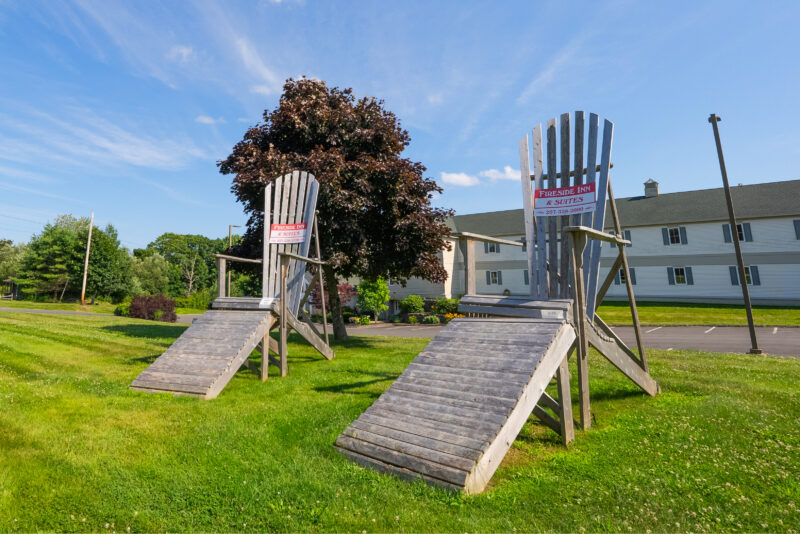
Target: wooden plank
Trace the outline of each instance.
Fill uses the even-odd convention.
[[[333,349],[325,343],[323,339],[316,334],[312,330],[308,325],[300,321],[289,312],[287,312],[287,320],[289,321],[289,325],[296,331],[324,357],[329,360],[333,359],[334,355]]]
[[[570,152],[570,113],[565,113],[560,116],[561,123],[560,128],[561,162],[561,187],[571,186],[570,175],[570,167],[571,163]],[[562,229],[560,232],[561,240],[560,262],[550,264],[558,266],[558,271],[561,275],[559,283],[559,297],[564,298],[569,297],[568,281],[569,279],[569,260],[568,251],[569,241],[563,234],[563,228],[570,225],[570,216],[562,216],[559,222]],[[575,169],[578,173],[580,169]]]
[[[556,121],[554,118],[547,121],[547,169],[548,178],[547,189],[557,188],[556,173],[557,175],[556,125]],[[559,231],[558,226],[558,221],[556,217],[546,217],[548,237],[548,262],[552,265],[559,265],[558,256],[558,243],[557,243]],[[558,284],[554,277],[549,277],[549,296],[554,297],[558,296]]]
[[[335,445],[335,448],[342,454],[357,464],[363,467],[369,468],[382,473],[389,474],[408,480],[422,480],[429,484],[457,491],[462,489],[460,485],[453,484],[437,478],[421,474],[411,470],[390,464],[374,459]]]
[[[559,331],[530,381],[519,397],[519,401],[509,416],[508,420],[494,439],[465,481],[465,491],[469,494],[479,493],[484,489],[536,405],[540,397],[566,355],[575,338],[574,329],[569,325],[564,325]]]
[[[351,425],[340,435],[352,438],[386,448],[398,453],[432,462],[464,471],[469,471],[474,464],[474,460],[462,457],[425,446],[401,440],[394,437],[389,437],[360,428],[355,427]]]
[[[432,395],[404,390],[402,384],[413,385],[413,382],[400,382],[398,387],[391,387],[377,400],[376,404],[383,402],[396,403],[423,409],[428,409],[451,415],[477,419],[485,423],[492,421],[502,423],[508,412],[507,407],[489,410],[478,402],[463,401],[463,397],[457,398],[444,398],[437,395]]]
[[[319,188],[319,184],[312,174],[308,176],[308,189],[306,203],[304,209],[303,221],[308,222],[308,229],[305,240],[299,248],[299,254],[304,257],[308,257],[310,248],[311,236],[311,228],[314,220]],[[305,262],[298,262],[295,278],[292,282],[293,286],[297,288],[291,303],[291,312],[296,315],[299,307],[302,289],[300,281],[305,271]]]
[[[527,297],[511,296],[468,295],[466,295],[459,301],[466,304],[490,306],[511,306],[538,309],[567,311],[570,308],[571,300],[567,298],[563,299],[543,300],[539,299],[532,299]]]
[[[532,299],[538,295],[538,290],[536,278],[536,250],[534,238],[533,195],[531,184],[529,144],[528,136],[526,135],[520,140],[519,145],[520,166],[525,234],[527,249],[527,260],[529,276],[529,293]]]
[[[277,253],[278,252],[277,245],[269,243],[269,270],[265,272],[268,282],[268,291],[261,296],[263,297],[276,298],[278,287],[278,263],[279,259]],[[284,180],[283,175],[275,180],[275,188],[273,196],[272,215],[272,224],[280,224],[282,200],[284,192],[283,184]]]
[[[422,352],[414,361],[415,363],[441,366],[469,370],[474,370],[487,369],[495,371],[503,371],[519,373],[528,373],[532,372],[534,365],[522,363],[515,359],[498,361],[492,360],[488,361],[484,358],[463,356],[459,357],[438,357],[430,355],[430,353]]]
[[[519,393],[519,388],[505,388],[489,387],[470,385],[470,390],[476,394],[480,394],[499,397],[509,399],[516,399]],[[462,387],[449,381],[436,380],[431,378],[405,377],[401,375],[397,381],[444,389],[450,389]]]
[[[483,346],[477,346],[466,343],[455,343],[445,340],[438,341],[432,340],[425,349],[426,356],[439,358],[456,357],[460,356],[477,357],[485,359],[489,363],[501,363],[514,361],[522,365],[530,363],[531,365],[538,360],[541,355],[541,351],[537,352],[523,347],[509,347],[504,349],[502,353],[494,352]]]
[[[596,183],[598,138],[599,124],[599,116],[594,113],[590,113],[589,118],[588,150],[587,153],[587,171],[585,183]],[[590,212],[582,213],[581,225],[591,227],[594,214]],[[590,250],[585,249],[583,259],[583,264],[588,266],[590,259]],[[588,271],[584,273],[584,287],[588,286]]]
[[[479,439],[473,430],[460,426],[424,420],[403,414],[391,414],[388,418],[386,414],[365,412],[357,420],[364,421],[431,438],[462,446],[483,450],[490,442],[486,439]]]
[[[574,133],[574,178],[573,185],[579,185],[583,184],[583,173],[578,171],[584,168],[583,164],[584,148],[584,135],[585,115],[585,111],[575,111]],[[582,214],[577,214],[572,216],[570,225],[577,226],[582,224]]]
[[[350,425],[349,429],[368,431],[374,434],[427,448],[433,450],[472,460],[477,460],[482,451],[478,449],[466,447],[443,441],[388,427],[370,423],[366,421],[356,420]],[[343,433],[352,436],[346,429]]]
[[[273,297],[270,293],[271,262],[272,258],[270,252],[270,245],[269,241],[270,235],[271,206],[272,200],[272,184],[268,184],[265,188],[263,225],[262,246],[262,297]]]
[[[417,473],[430,476],[459,486],[463,485],[467,475],[465,471],[449,467],[419,458],[406,455],[390,449],[346,436],[340,435],[335,444],[340,448],[355,452],[369,458],[374,458],[388,464],[408,469]]]
[[[224,297],[225,293],[225,289],[226,271],[227,271],[225,258],[217,258],[218,279],[219,297]]]
[[[501,316],[538,318],[565,319],[565,312],[558,310],[546,310],[536,309],[495,306],[463,305],[459,303],[458,310],[462,313],[475,313],[480,314],[484,313]]]
[[[303,210],[307,196],[306,192],[306,187],[307,173],[295,170],[292,174],[292,192],[290,198],[289,215],[286,223],[293,224],[302,222]],[[296,316],[298,311],[292,305],[294,298],[295,288],[294,284],[295,278],[295,273],[300,271],[301,267],[297,261],[290,261],[287,274],[289,297],[288,295],[289,310]],[[297,244],[286,244],[283,252],[295,254],[300,250]],[[306,230],[306,238],[310,238],[311,232],[310,224]],[[305,272],[305,264],[303,264],[302,271]],[[302,287],[298,289],[302,292]]]
[[[377,401],[366,411],[376,414],[396,413],[410,415],[419,418],[434,422],[445,423],[461,426],[483,434],[487,436],[495,433],[498,428],[498,424],[491,422],[484,422],[459,415],[448,414],[440,410],[433,411],[395,402],[384,402],[379,404]]]
[[[496,397],[489,395],[475,393],[468,389],[463,388],[458,390],[446,389],[421,385],[413,382],[396,382],[389,388],[405,391],[416,392],[425,394],[442,399],[451,399],[455,401],[479,404],[486,406],[491,406],[493,410],[499,412],[513,407],[516,401],[513,399]]]
[[[146,392],[151,392],[181,394],[187,394],[204,398],[207,388],[189,385],[181,384],[149,383],[137,384],[133,383],[130,387],[135,390]]]
[[[602,150],[601,154],[600,173],[596,189],[597,203],[593,218],[593,228],[602,232],[604,226],[608,179],[614,126],[612,122],[604,119]],[[596,299],[596,292],[598,283],[601,249],[601,242],[592,239],[588,266],[588,283],[586,293],[586,315],[592,320],[597,306]]]
[[[560,413],[561,409],[559,402],[555,400],[555,399],[545,392],[541,396],[539,403],[544,406],[552,410],[556,413]]]
[[[441,374],[451,374],[455,376],[460,376],[471,379],[475,377],[498,380],[509,384],[526,383],[530,373],[525,373],[513,372],[491,369],[486,369],[462,368],[443,365],[435,361],[431,362],[419,362],[415,360],[409,365],[409,369],[419,370],[421,372],[434,371]]]
[[[447,340],[463,343],[479,343],[492,344],[499,348],[502,348],[508,345],[515,346],[521,346],[535,350],[535,347],[546,346],[555,331],[557,331],[559,325],[555,324],[556,328],[548,329],[549,331],[540,332],[536,331],[529,334],[522,333],[493,335],[492,333],[474,332],[465,332],[451,331],[444,329],[434,338],[438,341]]]
[[[538,298],[543,299],[548,299],[548,279],[546,266],[547,262],[546,251],[546,236],[545,227],[546,223],[544,217],[535,217],[535,229],[536,233],[535,244],[528,245],[536,249],[536,262],[535,277],[538,290]],[[541,124],[538,124],[532,131],[532,140],[535,188],[540,189],[544,188],[543,177],[543,162],[542,135]]]
[[[402,394],[393,392],[383,395],[372,405],[377,408],[384,407],[420,410],[426,417],[471,427],[490,430],[495,429],[505,421],[506,416],[500,414],[485,412],[473,409],[414,399]],[[443,417],[447,419],[438,419]]]
[[[613,338],[609,340],[600,335],[594,326],[587,327],[587,335],[589,343],[596,348],[599,352],[632,381],[644,391],[653,397],[660,392],[660,388],[657,382],[650,377],[649,373],[645,372],[636,360],[631,357],[630,349]]]
[[[421,400],[437,404],[475,409],[481,411],[489,412],[500,415],[506,415],[513,405],[507,401],[502,404],[495,404],[468,400],[461,396],[443,396],[436,393],[415,391],[414,385],[407,383],[400,383],[389,388],[383,395],[394,395],[404,398]]]
[[[532,410],[532,414],[538,418],[543,424],[560,435],[561,429],[559,420],[554,417],[537,404]]]
[[[560,409],[557,413],[559,416],[559,426],[558,433],[560,434],[565,445],[574,440],[574,430],[573,415],[570,386],[570,379],[567,354],[564,356],[556,374],[557,380],[557,387],[559,399],[558,404]]]
[[[580,418],[581,427],[585,430],[591,426],[588,369],[588,349],[586,331],[584,287],[583,263],[583,252],[586,245],[586,238],[584,233],[573,233],[572,261],[574,276],[574,282],[573,287],[575,295],[575,304],[573,308],[573,322],[575,326],[578,341],[576,362],[578,371]]]

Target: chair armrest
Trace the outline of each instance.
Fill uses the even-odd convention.
[[[220,254],[213,254],[214,258],[249,263],[258,263],[258,264],[262,263],[262,259],[253,259],[236,257],[228,255]]]
[[[317,265],[325,265],[327,262],[310,258],[287,252],[278,252],[278,256],[286,257],[298,260],[303,261]]]
[[[513,241],[489,236],[467,232],[461,232],[459,233],[454,233],[449,236],[452,238],[463,238],[469,240],[503,244],[511,246],[523,247],[523,243],[518,241]]]
[[[568,226],[563,228],[562,227],[562,232],[580,233],[584,233],[591,238],[603,241],[615,243],[621,245],[627,245],[631,244],[631,241],[623,239],[618,236],[596,230],[592,228],[584,226]]]

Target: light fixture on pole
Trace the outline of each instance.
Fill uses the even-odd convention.
[[[231,274],[230,269],[227,274],[227,291],[226,293],[229,298],[231,295]],[[240,228],[240,225],[229,225],[229,251],[232,246],[232,228]]]

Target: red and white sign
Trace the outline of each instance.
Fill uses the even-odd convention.
[[[596,207],[596,191],[595,182],[567,187],[547,189],[536,189],[534,193],[534,216],[570,215],[574,214],[594,211]]]
[[[269,242],[275,244],[303,243],[305,240],[307,228],[307,223],[299,223],[297,224],[271,224],[270,231]]]

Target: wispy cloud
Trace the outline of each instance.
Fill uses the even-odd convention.
[[[189,46],[181,45],[173,45],[167,54],[167,58],[174,61],[185,62],[189,61],[195,54],[193,48]]]
[[[479,175],[483,177],[488,178],[493,182],[500,180],[516,180],[520,179],[520,170],[514,169],[510,166],[504,166],[503,170],[491,169],[485,170],[480,172]]]
[[[548,63],[545,66],[534,79],[530,81],[520,94],[516,100],[517,104],[525,104],[531,101],[531,99],[550,88],[580,56],[583,44],[587,38],[587,34],[582,34],[573,39],[560,49],[553,59]]]
[[[249,40],[243,37],[238,37],[235,42],[236,49],[243,64],[253,78],[259,81],[250,88],[252,93],[267,95],[276,94],[280,92],[282,88],[282,80],[266,64],[256,49]]]
[[[195,118],[195,122],[208,125],[221,124],[226,122],[223,117],[214,118],[206,115],[200,115]]]
[[[462,172],[460,173],[455,173],[441,172],[441,179],[443,183],[451,185],[468,187],[477,185],[481,183],[477,177]]]

